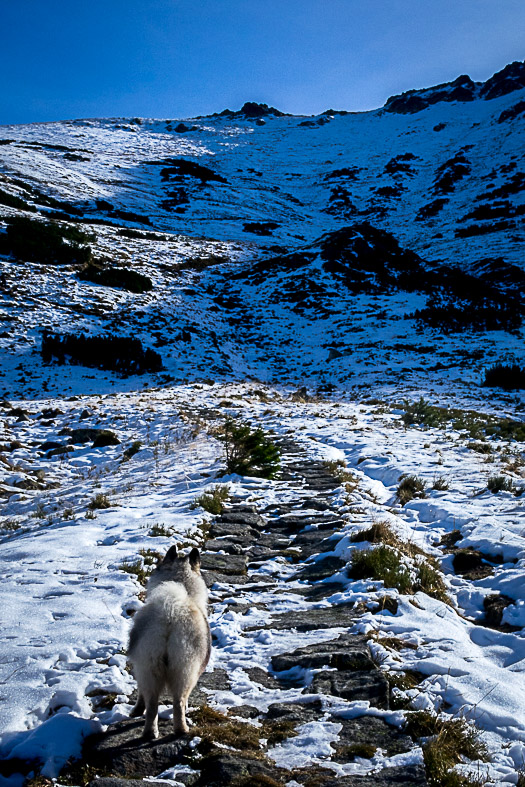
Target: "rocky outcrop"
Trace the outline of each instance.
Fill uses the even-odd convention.
[[[219,113],[215,113],[213,116],[223,117],[231,119],[242,119],[253,120],[271,117],[283,117],[287,115],[274,107],[268,105],[264,103],[250,102],[245,102],[241,109],[237,111],[226,109]]]
[[[401,114],[411,114],[421,111],[431,105],[441,102],[465,102],[474,100],[478,94],[480,83],[476,83],[467,75],[462,75],[452,82],[444,83],[421,90],[409,90],[399,95],[395,95],[388,98],[384,106],[385,111]]]
[[[515,61],[496,73],[485,82],[475,82],[467,75],[461,75],[454,81],[423,89],[410,90],[398,95],[389,97],[384,106],[384,111],[401,114],[411,114],[419,112],[434,104],[441,102],[470,102],[477,98],[482,98],[488,100],[497,98],[525,87],[525,62]]]

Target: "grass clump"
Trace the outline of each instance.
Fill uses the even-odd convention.
[[[111,507],[111,503],[107,495],[102,493],[97,493],[94,497],[88,504],[88,508],[92,511],[96,509],[107,509]]]
[[[67,361],[72,364],[78,364],[83,366],[115,371],[124,375],[135,374],[142,374],[146,372],[157,372],[162,370],[162,359],[158,353],[150,349],[144,349],[139,338],[110,335],[88,336],[82,334],[54,334],[44,330],[42,338],[41,355],[45,364],[54,361],[63,364]]]
[[[263,720],[261,731],[261,736],[267,739],[267,746],[273,746],[282,742],[288,738],[297,736],[296,727],[296,722],[284,719],[275,719],[273,720]]]
[[[422,591],[428,595],[450,605],[451,601],[448,594],[447,589],[441,574],[429,561],[422,561],[417,567],[417,578],[413,586],[414,592]]]
[[[351,491],[358,487],[359,480],[353,473],[347,470],[346,463],[344,460],[331,460],[324,462],[324,464],[329,473],[342,483],[350,485],[352,487]]]
[[[153,537],[165,537],[169,538],[173,536],[173,530],[162,524],[156,523],[148,530],[148,536]]]
[[[148,549],[140,549],[139,554],[142,558],[143,563],[144,567],[151,571],[157,564],[163,556],[159,551],[147,548]]]
[[[368,528],[355,533],[351,536],[351,542],[356,543],[367,541],[374,544],[378,543],[400,548],[401,542],[397,535],[392,529],[388,522],[384,521],[378,521]]]
[[[354,579],[370,578],[374,580],[382,580],[386,587],[396,588],[403,594],[422,592],[447,604],[451,604],[444,581],[431,558],[422,558],[423,553],[420,547],[401,541],[385,522],[378,522],[368,529],[354,535],[352,541],[357,542],[366,540],[372,543],[381,543],[378,547],[368,550],[355,551],[352,555],[351,567],[348,571],[349,576]],[[417,556],[417,561],[411,570],[402,562],[401,553],[411,557]]]
[[[27,261],[54,264],[68,264],[87,263],[92,257],[91,247],[87,244],[95,239],[94,235],[85,233],[76,227],[72,227],[54,222],[48,223],[24,217],[15,217],[8,220],[6,234],[2,239],[2,246],[4,250],[18,259]]]
[[[262,429],[258,428],[254,430],[247,424],[236,421],[228,417],[225,421],[223,427],[217,432],[217,436],[224,444],[226,459],[226,468],[228,473],[236,473],[240,475],[248,475],[270,479],[275,476],[280,466],[280,453],[278,447],[267,437]]]
[[[202,494],[193,501],[192,508],[200,507],[209,513],[215,515],[220,515],[224,509],[224,503],[228,500],[230,495],[229,488],[227,485],[216,485],[210,492]]]
[[[258,751],[261,747],[258,728],[250,724],[231,719],[208,705],[203,705],[190,715],[194,724],[191,730],[192,734],[201,738],[198,748],[202,754],[207,754],[215,748],[215,744],[234,748],[243,751]]]
[[[467,446],[469,449],[481,454],[488,455],[492,454],[493,452],[492,446],[486,442],[470,442]]]
[[[145,569],[143,562],[139,557],[134,561],[124,561],[120,566],[120,570],[135,576],[141,585],[145,586],[150,572]]]
[[[426,711],[416,711],[408,714],[405,730],[415,740],[427,738],[422,747],[427,776],[430,787],[466,787],[481,783],[453,770],[454,766],[464,759],[488,761],[488,752],[475,727],[462,718],[450,719],[443,719]]]
[[[516,490],[515,486],[512,479],[510,477],[501,475],[490,476],[487,482],[487,488],[491,493],[496,494],[502,491],[515,492]]]
[[[132,443],[128,448],[124,450],[123,455],[123,459],[128,462],[132,457],[140,451],[142,447],[142,441],[138,440]]]
[[[449,489],[449,483],[444,476],[439,476],[434,479],[432,486],[432,489],[436,491],[445,491]]]
[[[15,532],[23,526],[19,522],[13,519],[7,518],[0,522],[0,531],[7,532],[7,533],[11,532]]]
[[[525,442],[525,421],[514,421],[508,418],[503,418],[470,410],[463,410],[455,408],[438,407],[430,404],[421,398],[418,402],[412,403],[404,402],[405,411],[402,418],[406,426],[438,426],[445,427],[449,424],[454,429],[460,432],[466,432],[472,440],[478,441],[491,436],[504,440],[515,440],[521,442]]]
[[[147,585],[147,580],[159,561],[162,557],[161,553],[152,549],[140,549],[138,558],[133,561],[124,561],[120,566],[120,570],[135,576],[139,583],[143,586]]]
[[[136,294],[140,294],[153,290],[153,285],[152,280],[147,276],[126,268],[119,268],[111,266],[106,266],[102,263],[98,262],[91,262],[77,274],[78,278],[83,281],[87,281],[104,286],[122,289]]]
[[[397,496],[401,504],[404,505],[411,500],[415,498],[426,498],[426,482],[416,475],[404,475],[401,479],[397,489]]]
[[[517,364],[507,364],[497,363],[485,371],[485,377],[483,385],[487,387],[498,387],[508,391],[513,390],[521,390],[525,389],[525,367],[521,367]]]
[[[423,398],[425,397],[420,397],[419,401],[411,403],[405,400],[405,411],[402,417],[403,422],[406,426],[415,425],[423,425],[429,427],[438,427],[442,422],[441,408],[432,405]]]
[[[412,588],[412,583],[409,570],[401,561],[400,556],[390,547],[383,545],[370,550],[355,551],[352,555],[351,565],[348,572],[349,576],[353,579],[362,579],[369,578],[383,581],[386,587],[393,587],[398,589],[400,593],[409,593]]]

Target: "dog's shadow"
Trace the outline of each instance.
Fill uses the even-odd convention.
[[[184,744],[191,740],[192,734],[175,735],[172,730],[172,720],[159,720],[159,738],[143,738],[144,719],[135,719],[123,720],[110,727],[101,736],[104,740],[104,748],[122,752],[132,750],[145,750],[172,744]]]

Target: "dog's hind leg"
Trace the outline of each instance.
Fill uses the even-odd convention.
[[[135,705],[131,711],[129,715],[133,718],[138,717],[143,715],[145,710],[145,702],[142,693],[139,692],[137,700]]]
[[[193,689],[197,682],[200,672],[198,668],[198,662],[193,659],[193,662],[189,662],[187,669],[171,676],[170,685],[173,698],[173,714],[174,734],[177,735],[187,733],[189,729],[186,719],[186,708],[189,697]]]
[[[142,737],[146,739],[158,738],[158,707],[159,699],[164,683],[163,678],[159,675],[149,675],[143,676],[139,683],[139,696],[141,696],[145,705],[145,724]]]
[[[189,732],[189,728],[186,721],[185,713],[186,711],[187,697],[182,697],[180,698],[173,696],[173,718],[174,734],[177,735]]]
[[[171,675],[170,686],[173,699],[173,726],[175,736],[189,732],[189,728],[186,721],[186,711],[187,701],[192,690],[196,682],[196,677],[194,680],[190,669],[185,674],[181,671],[177,674]]]
[[[158,707],[159,693],[155,692],[146,696],[145,701],[146,714],[145,715],[145,724],[142,737],[145,739],[154,739],[158,737]]]

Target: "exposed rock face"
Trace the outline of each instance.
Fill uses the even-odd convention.
[[[467,75],[462,75],[452,82],[440,84],[433,87],[421,90],[413,90],[407,91],[400,95],[396,95],[389,98],[384,107],[386,111],[404,114],[410,114],[418,112],[433,104],[443,101],[449,102],[458,101],[462,102],[475,100],[480,83],[476,83]]]
[[[402,114],[412,114],[424,110],[429,106],[441,102],[468,102],[480,97],[489,100],[502,96],[525,87],[525,62],[515,61],[491,77],[484,83],[474,81],[467,75],[461,75],[454,81],[419,90],[411,90],[388,98],[384,107],[385,111]]]
[[[486,99],[494,99],[525,87],[525,62],[516,61],[504,67],[505,68],[495,74],[484,83],[480,90],[480,95]]]
[[[282,117],[286,114],[275,108],[263,103],[251,102],[246,102],[239,111],[234,111],[227,109],[224,110],[217,115],[221,117],[233,118],[237,119],[242,118],[255,120],[267,117]]]
[[[393,284],[401,274],[415,274],[421,271],[421,260],[415,253],[402,249],[391,233],[376,228],[366,222],[329,233],[319,240],[320,252],[324,270],[343,277],[345,283],[351,290],[374,289]]]

